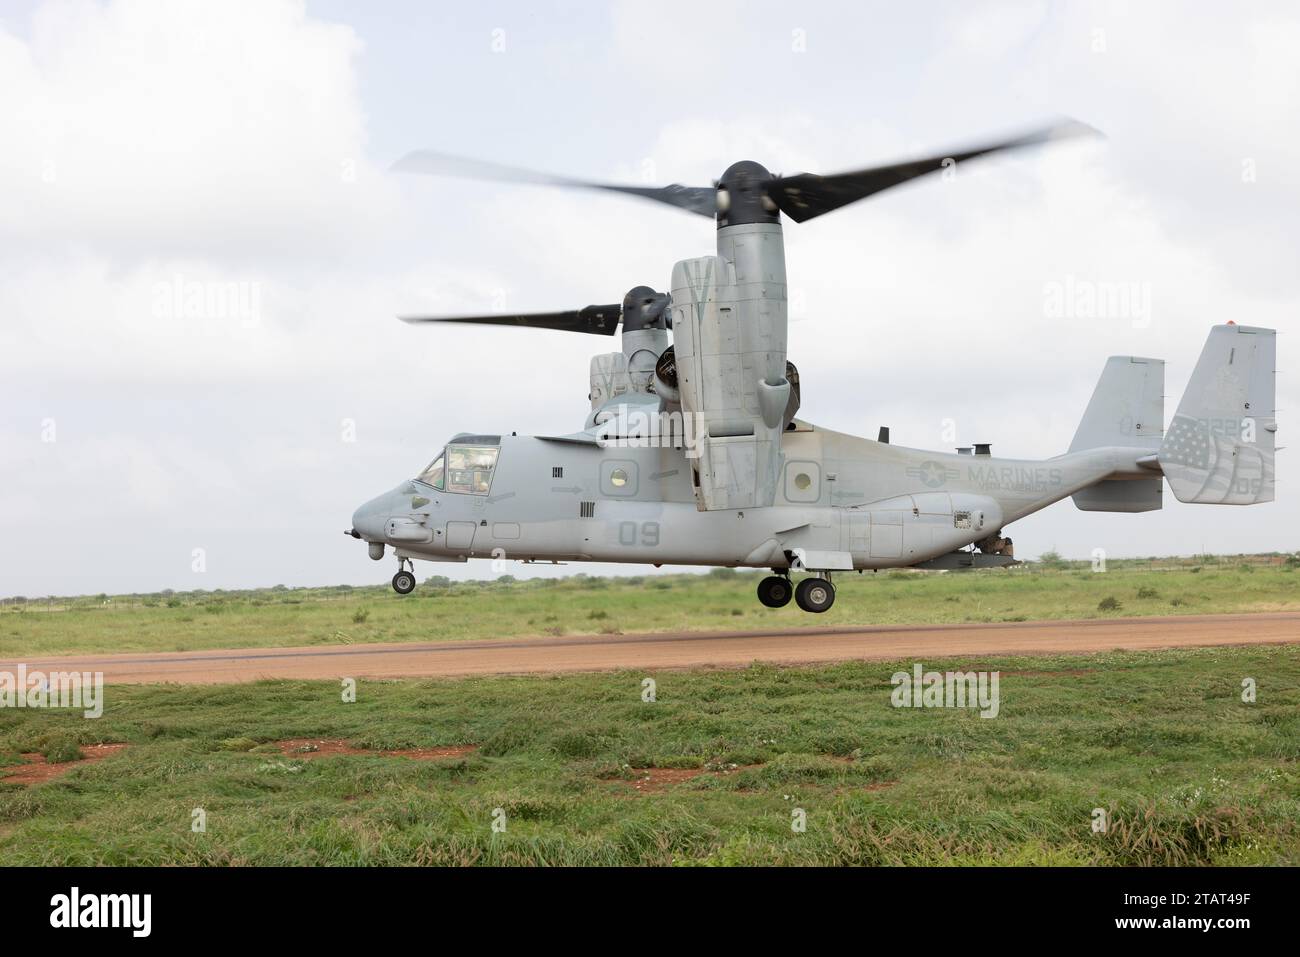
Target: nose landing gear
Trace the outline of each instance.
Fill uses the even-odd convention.
[[[408,559],[399,559],[399,570],[392,579],[392,587],[397,594],[404,595],[411,593],[416,588],[416,578],[413,571],[413,563]],[[405,566],[411,565],[410,570]]]

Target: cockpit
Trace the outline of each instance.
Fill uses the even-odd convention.
[[[438,490],[452,493],[486,495],[490,492],[493,474],[500,453],[500,436],[460,434],[454,437],[429,466],[416,479]]]

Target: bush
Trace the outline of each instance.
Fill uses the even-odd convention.
[[[1138,589],[1136,597],[1139,599],[1154,599],[1159,597],[1157,590],[1148,586],[1143,586]]]
[[[82,760],[85,755],[74,741],[64,739],[56,741],[43,748],[42,752],[48,763],[53,764],[72,762]]]
[[[501,756],[525,750],[529,748],[539,736],[540,728],[533,721],[523,720],[509,723],[491,734],[480,744],[479,753],[486,756]]]
[[[592,733],[579,730],[562,732],[554,736],[550,742],[551,749],[556,753],[564,757],[573,758],[591,758],[601,751],[602,744],[600,738]]]
[[[1100,601],[1097,607],[1099,611],[1116,611],[1122,608],[1122,604],[1118,599],[1113,596],[1108,596]]]

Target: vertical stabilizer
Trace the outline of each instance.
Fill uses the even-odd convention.
[[[1107,362],[1071,444],[1070,452],[1112,446],[1136,447],[1155,452],[1162,442],[1164,414],[1163,410],[1164,360],[1129,356],[1112,356]],[[1151,478],[1104,481],[1076,493],[1072,498],[1077,508],[1087,511],[1142,512],[1162,508],[1162,480],[1156,475]]]
[[[1275,330],[1231,324],[1214,325],[1158,453],[1158,462],[1179,502],[1250,505],[1274,500],[1275,382],[1276,342]]]

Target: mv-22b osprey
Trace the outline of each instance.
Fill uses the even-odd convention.
[[[1274,499],[1275,331],[1232,324],[1214,326],[1167,432],[1163,416],[1163,361],[1131,356],[1110,357],[1067,453],[1041,461],[995,458],[984,445],[942,454],[891,445],[885,428],[876,441],[823,429],[798,418],[800,377],[787,358],[787,286],[781,215],[801,223],[896,185],[987,154],[1087,131],[1078,124],[1058,124],[1027,135],[975,149],[837,175],[773,175],[755,161],[736,162],[712,188],[622,186],[552,176],[424,152],[411,153],[395,166],[399,170],[598,189],[630,194],[717,219],[717,255],[684,260],[673,267],[670,295],[637,286],[619,303],[543,314],[407,318],[534,327],[610,335],[622,324],[621,350],[592,358],[589,413],[582,431],[542,436],[470,433],[455,435],[420,474],[357,509],[349,535],[367,541],[376,561],[391,544],[400,564],[392,586],[403,595],[414,589],[413,559],[462,562],[470,558],[699,565],[772,569],[757,589],[762,604],[779,608],[793,598],[804,611],[825,612],[834,603],[834,572],[886,568],[959,569],[1014,564],[1007,525],[1068,496],[1084,511],[1139,512],[1161,508],[1162,475],[1180,502],[1242,505]],[[808,573],[793,587],[791,572]]]

